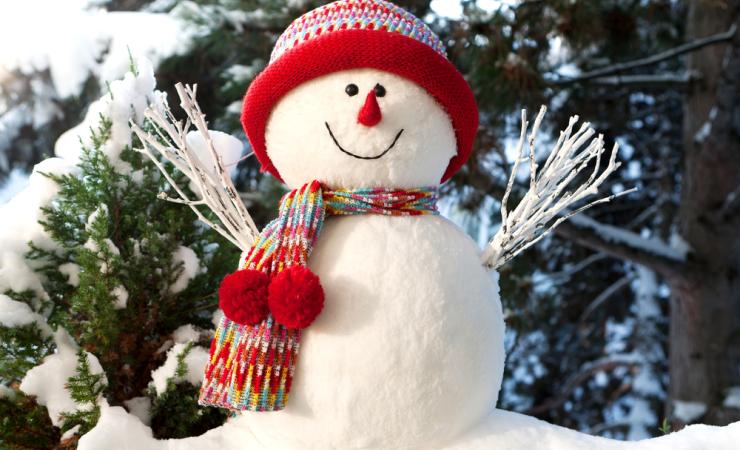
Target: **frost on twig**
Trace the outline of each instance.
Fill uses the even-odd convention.
[[[154,130],[153,134],[132,123],[132,129],[142,142],[143,148],[137,150],[147,155],[161,172],[178,196],[174,199],[163,192],[158,195],[160,199],[187,205],[192,209],[200,220],[218,232],[244,252],[250,248],[259,231],[234,187],[221,156],[216,150],[205,117],[195,99],[197,86],[184,86],[180,83],[175,85],[181,105],[187,116],[186,122],[176,120],[166,102],[158,106],[151,105],[143,114]],[[213,166],[208,168],[187,141],[187,136],[193,125],[205,144]],[[177,184],[162,160],[168,161],[192,183],[197,198],[189,198],[184,189]],[[199,208],[204,206],[211,210],[218,220],[210,221]]]
[[[562,132],[544,164],[539,171],[535,155],[534,141],[547,108],[542,106],[528,135],[529,123],[526,116],[526,110],[522,110],[522,126],[516,150],[517,154],[501,205],[501,227],[486,247],[481,257],[483,263],[490,269],[496,269],[541,239],[558,225],[572,216],[586,209],[632,191],[625,191],[593,201],[574,210],[570,210],[570,206],[589,196],[596,194],[603,181],[621,165],[616,160],[618,145],[614,145],[605,169],[600,171],[602,155],[605,151],[602,135],[590,140],[594,133],[588,123],[584,123],[574,132],[578,116],[571,117],[567,128]],[[508,201],[512,191],[519,164],[529,161],[530,175],[529,189],[513,211],[508,210]],[[588,179],[573,190],[566,190],[572,181],[593,162],[595,166]],[[529,152],[528,158],[524,156],[525,141]]]

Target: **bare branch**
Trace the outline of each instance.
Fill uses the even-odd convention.
[[[560,392],[556,397],[549,398],[538,405],[533,406],[524,413],[531,415],[541,414],[547,411],[558,408],[565,403],[576,388],[588,380],[595,374],[602,371],[610,371],[620,367],[626,366],[631,367],[638,364],[635,358],[631,355],[615,355],[617,356],[595,361],[585,364],[583,368],[566,382]]]
[[[579,326],[581,326],[589,316],[615,294],[628,285],[634,278],[631,276],[624,276],[606,288],[585,308],[578,321]]]
[[[244,205],[224,167],[221,156],[216,150],[206,123],[205,117],[195,99],[196,87],[184,86],[179,83],[175,86],[181,102],[181,105],[187,116],[185,123],[175,119],[167,104],[148,107],[144,114],[149,123],[154,127],[154,134],[146,132],[135,123],[131,124],[132,129],[142,142],[143,148],[138,150],[149,157],[175,191],[179,198],[172,198],[163,193],[158,196],[161,199],[189,206],[200,220],[215,230],[243,251],[250,248],[259,231]],[[169,162],[179,171],[186,176],[195,187],[200,198],[191,199],[177,183],[159,158]],[[188,144],[187,138],[192,123],[205,144],[211,164],[209,168]],[[218,219],[218,223],[209,221],[197,206],[205,206],[213,212]]]
[[[522,111],[522,124],[516,159],[503,196],[501,207],[502,226],[484,250],[480,260],[488,267],[495,269],[536,243],[562,222],[574,215],[597,204],[607,202],[617,196],[631,192],[627,191],[591,202],[569,213],[570,206],[596,193],[605,179],[619,167],[620,163],[616,162],[617,144],[613,147],[606,168],[600,172],[601,157],[605,150],[603,136],[590,140],[594,133],[587,123],[582,124],[577,131],[573,131],[578,120],[577,116],[572,117],[567,128],[562,132],[540,171],[536,161],[534,143],[546,110],[543,105],[537,116],[528,138],[530,175],[529,189],[513,211],[508,211],[508,202],[520,162],[525,160],[523,156],[525,138],[529,124],[526,118],[526,111]],[[593,160],[595,167],[587,180],[570,191],[572,181],[588,167]]]
[[[727,31],[695,40],[652,56],[631,61],[612,65],[588,72],[572,78],[557,80],[555,84],[568,84],[605,76],[637,68],[651,65],[697,50],[706,46],[731,40],[735,36],[737,25],[733,24]]]

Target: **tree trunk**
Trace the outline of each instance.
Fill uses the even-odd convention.
[[[705,414],[692,420],[713,424],[726,424],[740,419],[740,409],[722,406],[729,387],[740,386],[740,38],[739,31],[729,43],[704,48],[687,56],[687,69],[700,74],[701,78],[687,94],[684,107],[684,165],[679,212],[680,234],[694,250],[682,280],[669,280],[672,290],[670,325],[670,368],[669,407],[675,425],[681,425],[682,421],[675,414],[676,401],[698,402],[706,406]],[[727,30],[734,23],[739,24],[740,0],[690,0],[687,27],[687,41]]]

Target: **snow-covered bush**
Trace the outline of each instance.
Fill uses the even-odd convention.
[[[146,105],[162,101],[163,95],[156,90],[152,67],[146,59],[131,62],[133,71],[109,85],[109,92],[91,105],[83,122],[58,141],[55,156],[36,166],[28,187],[1,208],[0,243],[0,396],[0,447],[49,448],[74,441],[96,425],[102,409],[123,406],[151,428],[157,438],[184,437],[200,434],[226,420],[224,411],[197,406],[196,395],[211,333],[199,331],[212,328],[212,313],[217,309],[216,284],[236,264],[236,250],[199,223],[182,206],[156,200],[157,193],[168,189],[155,167],[131,148],[136,144],[128,120],[141,124]],[[26,442],[31,435],[39,437],[36,443]]]

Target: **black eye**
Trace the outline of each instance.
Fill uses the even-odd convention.
[[[354,84],[351,83],[346,86],[345,91],[348,96],[353,96],[358,94],[359,90],[358,86]]]
[[[385,96],[386,92],[386,90],[383,85],[379,84],[376,84],[374,88],[375,95],[378,97],[382,97]]]

